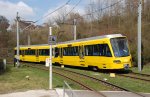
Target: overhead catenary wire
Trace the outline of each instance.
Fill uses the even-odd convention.
[[[80,0],[75,4],[74,8],[73,6],[72,9],[63,17],[67,17],[76,7],[80,4],[82,0]],[[65,24],[63,23],[65,22],[63,18],[63,22],[59,23],[60,24]]]
[[[49,13],[43,17],[42,17],[36,21],[35,22],[35,23],[39,21],[44,18],[45,18],[50,15],[62,8],[68,4],[70,4],[68,3],[72,0],[68,0],[66,3],[53,11]]]
[[[75,6],[64,16],[67,16],[79,5],[82,0],[79,0]]]
[[[122,2],[123,1],[125,0],[120,0],[110,5],[103,8],[101,8],[97,10],[91,12],[83,15],[79,17],[75,18],[73,19],[78,19],[82,19],[81,18],[92,14],[96,12],[101,11],[102,13],[102,11],[114,6],[117,4]],[[67,21],[72,21],[74,20],[72,19],[71,19],[69,20]]]
[[[68,3],[72,0],[68,0],[66,3],[53,11],[49,13],[43,17],[40,18],[34,22],[27,26],[23,29],[21,30],[23,31],[30,27],[31,26],[35,23],[36,23],[42,19],[45,18],[50,15],[62,8],[68,4],[70,4]],[[87,14],[82,15],[82,17],[89,15],[90,15],[98,11],[102,11],[113,6],[114,6],[119,3],[123,1],[124,0],[121,0],[113,4],[111,4],[111,5],[104,8],[101,8],[97,10]],[[78,6],[78,4],[82,1],[80,0],[79,1],[72,9],[72,10],[71,9],[69,13],[67,13],[66,16],[69,15],[69,14],[73,9],[75,9],[76,6]],[[76,17],[78,18],[74,18],[76,19],[80,19],[81,17]],[[73,19],[68,20],[71,21],[73,21]],[[64,22],[63,21],[63,23],[64,23]]]
[[[68,4],[70,4],[68,3],[72,0],[68,0],[66,3],[53,11],[44,16],[40,18],[34,22],[27,26],[23,29],[21,30],[23,31],[30,27],[31,26],[35,23],[39,22],[41,19],[45,18],[54,13],[60,9],[64,7]]]

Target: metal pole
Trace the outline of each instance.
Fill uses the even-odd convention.
[[[138,53],[137,51],[138,55],[138,70],[141,71],[141,18],[142,4],[142,0],[139,0],[138,14]]]
[[[52,44],[50,44],[50,51],[49,49],[50,55],[50,60],[49,63],[50,61],[49,66],[49,89],[52,89]],[[52,35],[52,27],[49,27],[49,35]]]
[[[30,45],[30,36],[28,31],[28,45]]]
[[[75,18],[73,22],[73,26],[74,32],[73,30],[74,34],[74,40],[76,40],[76,19]]]
[[[17,67],[19,67],[19,20],[20,16],[19,18],[18,13],[17,11],[17,18],[16,16],[17,24],[17,59],[16,57],[17,61]]]

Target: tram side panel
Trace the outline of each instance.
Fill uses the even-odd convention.
[[[126,37],[116,37],[112,39],[108,38],[99,39],[83,41],[76,42],[72,42],[65,44],[59,44],[54,47],[53,45],[53,63],[58,63],[64,65],[79,66],[86,67],[90,66],[97,67],[100,69],[122,69],[126,67],[131,67],[131,56],[129,51],[129,47],[127,47],[127,41]],[[49,47],[48,45],[46,46],[39,46],[33,47],[35,46],[30,46],[30,48],[25,46],[26,47],[20,47],[20,59],[21,61],[36,62],[45,62],[46,58],[49,58]],[[15,49],[15,58],[16,56],[16,47]]]
[[[111,59],[112,61],[112,56],[109,45],[108,44],[106,41],[107,40],[95,40],[97,41],[93,41],[85,44],[87,45],[84,46],[85,59],[85,63],[90,67],[96,67],[100,69],[109,69],[110,67],[111,61],[112,63]]]
[[[60,64],[64,65],[79,66],[79,61],[78,50],[78,46],[76,45],[71,44],[71,46],[69,43],[69,47],[66,43],[65,45],[61,45],[61,47],[59,49],[60,53],[59,51],[59,57],[55,59],[54,57],[55,62],[57,59],[57,63],[59,61]]]

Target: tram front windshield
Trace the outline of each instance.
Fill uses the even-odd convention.
[[[112,40],[111,38],[112,49],[113,47],[114,55],[117,57],[122,57],[129,56],[129,52],[127,39],[125,38],[113,38]]]

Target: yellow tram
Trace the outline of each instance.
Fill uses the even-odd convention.
[[[61,65],[79,66],[84,67],[90,67],[94,69],[123,69],[128,68],[132,66],[132,61],[130,52],[126,36],[124,36],[120,34],[113,34],[109,35],[106,35],[88,38],[82,39],[77,40],[73,41],[62,42],[55,45],[53,45],[53,55],[52,63],[57,63]],[[40,45],[20,46],[20,61],[33,62],[45,62],[46,58],[49,58],[49,45],[45,44],[47,45]],[[15,50],[15,58],[16,56],[16,47]]]

